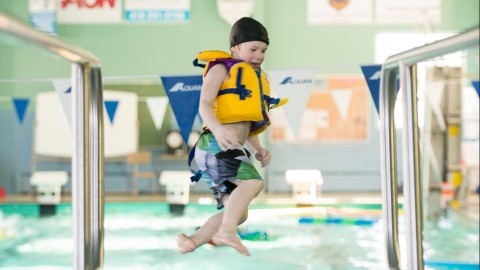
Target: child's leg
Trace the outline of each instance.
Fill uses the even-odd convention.
[[[194,250],[202,245],[207,243],[211,241],[213,236],[218,230],[223,219],[224,212],[221,212],[211,217],[197,230],[189,236],[188,236],[183,233],[177,234],[177,243],[179,252],[183,254]],[[222,204],[227,205],[229,194],[224,194],[222,197]],[[240,221],[239,225],[246,220],[246,214]]]
[[[249,256],[250,254],[246,248],[241,242],[236,232],[236,228],[241,221],[243,216],[244,218],[248,210],[248,206],[251,201],[262,189],[264,185],[264,182],[260,180],[245,180],[240,182],[230,195],[229,202],[225,207],[221,224],[217,232],[212,239],[215,244],[224,245],[228,245],[235,249],[242,254]]]
[[[177,243],[179,252],[183,254],[184,253],[190,252],[194,250],[204,244],[209,242],[212,238],[214,234],[218,231],[220,225],[223,218],[223,211],[211,217],[197,230],[192,234],[188,236],[182,233],[177,235]]]

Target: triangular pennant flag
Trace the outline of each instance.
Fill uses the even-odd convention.
[[[340,114],[343,119],[347,119],[348,111],[349,110],[352,93],[352,89],[334,89],[336,90],[332,90],[332,93],[333,99]]]
[[[311,69],[293,69],[291,70],[269,71],[271,86],[278,96],[278,98],[288,98],[288,103],[284,106],[281,107],[284,108],[288,123],[292,129],[293,135],[296,137],[299,131],[302,117],[307,105],[315,80],[315,70]]]
[[[380,81],[382,73],[381,71],[382,67],[382,65],[362,65],[361,68],[365,78],[377,111],[378,113],[379,111],[379,101],[380,95],[379,91],[380,87]],[[398,95],[399,87],[399,80],[397,79],[396,91]]]
[[[249,17],[253,14],[254,8],[254,0],[238,0],[234,1],[228,0],[217,0],[217,10],[221,18],[223,19],[231,25],[232,25],[239,19],[243,17]]]
[[[162,126],[167,106],[168,106],[168,98],[166,97],[147,97],[146,99],[146,103],[155,126],[157,130],[160,130]]]
[[[71,80],[69,79],[59,79],[55,80],[52,80],[55,90],[60,100],[61,105],[68,123],[71,127],[71,106],[72,108],[71,101]]]
[[[361,66],[361,68],[367,83],[369,89],[377,111],[379,114],[379,91],[381,74],[381,70],[382,66],[380,65],[368,65],[366,66]]]
[[[110,123],[113,124],[115,116],[116,111],[119,103],[119,101],[104,101],[105,107],[106,110],[110,120]]]
[[[200,93],[203,81],[201,74],[193,76],[161,76],[161,79],[179,127],[185,143],[187,143],[192,129],[193,123],[198,112]]]
[[[24,118],[27,106],[28,106],[29,100],[30,99],[22,98],[13,98],[13,102],[18,119],[21,124],[23,123]]]
[[[476,80],[478,81],[472,81],[472,85],[473,85],[478,95],[480,96],[479,87],[479,83],[480,81]]]

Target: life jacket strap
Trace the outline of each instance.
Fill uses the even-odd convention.
[[[202,170],[194,170],[192,167],[192,162],[195,156],[196,144],[197,146],[198,141],[197,139],[197,141],[190,151],[188,158],[188,165],[190,169],[190,171],[195,175],[191,176],[191,181],[194,182],[198,182],[202,176],[201,171]],[[207,134],[212,132],[208,129],[205,129],[202,134],[202,135]],[[199,138],[200,139],[201,135]]]
[[[219,90],[218,96],[226,94],[235,94],[239,95],[240,99],[240,100],[244,100],[249,97],[251,97],[251,95],[252,91],[245,88],[241,89],[231,88],[227,88],[229,89],[224,89],[220,91]]]
[[[269,109],[271,109],[279,107],[287,103],[288,103],[288,99],[273,98],[267,95],[264,95],[264,98],[267,103],[269,107]]]
[[[280,102],[280,98],[273,98],[267,95],[264,95],[264,98],[267,103],[270,106],[268,107],[275,105],[276,105]]]
[[[198,58],[196,58],[193,62],[193,66],[198,67],[204,68],[207,66],[204,64],[200,64]]]
[[[197,182],[199,181],[201,177],[201,173],[200,170],[195,171],[192,167],[192,162],[194,158],[195,154],[196,144],[198,143],[195,143],[195,144],[192,148],[189,154],[188,161],[188,165],[190,169],[190,170],[194,175],[190,177],[191,181],[193,182]]]
[[[230,88],[224,89],[220,91],[219,92],[218,96],[225,94],[238,94],[240,98],[240,100],[244,100],[248,97],[252,97],[251,96],[252,91],[246,88],[244,84],[242,84],[243,68],[239,68],[236,80],[236,88]]]

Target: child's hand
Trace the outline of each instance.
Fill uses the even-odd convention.
[[[214,131],[214,136],[219,146],[222,150],[222,151],[226,151],[230,149],[241,149],[242,147],[238,141],[238,137],[236,133],[229,128],[224,126],[222,126]]]
[[[268,165],[270,161],[271,155],[270,151],[264,148],[262,148],[256,153],[255,154],[255,158],[259,161],[260,161],[262,167],[264,167]]]

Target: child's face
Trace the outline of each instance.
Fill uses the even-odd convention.
[[[266,43],[259,41],[248,41],[250,42],[245,42],[237,45],[231,48],[232,54],[235,58],[242,60],[250,64],[255,70],[259,69],[265,58],[266,52],[268,46]]]

